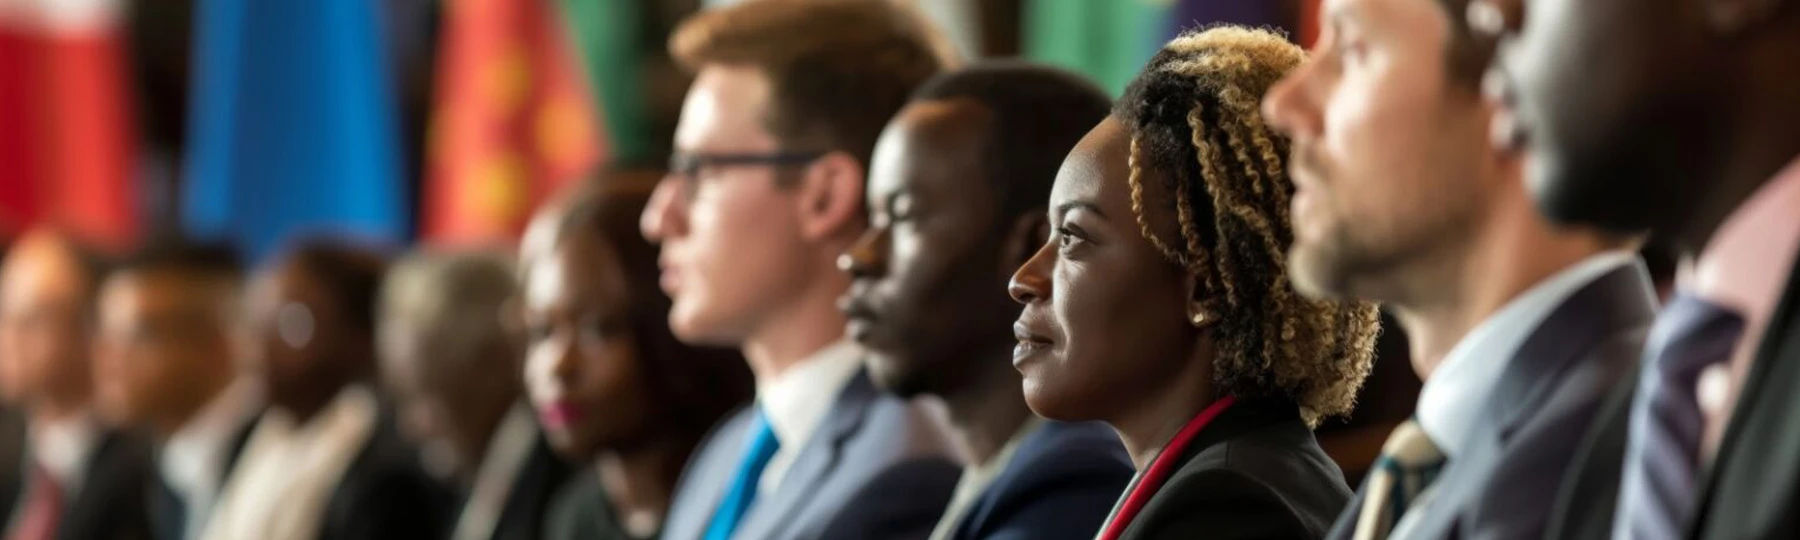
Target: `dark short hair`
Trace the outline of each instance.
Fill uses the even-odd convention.
[[[242,277],[244,270],[242,260],[237,251],[228,244],[198,240],[176,235],[151,238],[138,248],[112,263],[109,269],[111,273],[138,273],[158,271],[168,271],[217,279],[235,280]]]
[[[671,56],[691,71],[712,64],[755,67],[769,79],[771,94],[764,126],[785,145],[799,151],[845,151],[867,165],[880,132],[919,83],[953,64],[955,56],[948,42],[916,11],[888,0],[761,0],[704,10],[683,22],[669,40]]]
[[[387,258],[382,252],[347,241],[328,238],[312,238],[296,243],[283,259],[320,283],[325,294],[329,296],[341,311],[342,322],[360,338],[372,339],[376,325],[377,304],[387,265]]]
[[[987,176],[1002,207],[1002,219],[1009,219],[1029,209],[1045,206],[1057,171],[1073,146],[1107,115],[1112,103],[1106,92],[1089,80],[1067,70],[1020,61],[998,60],[978,63],[956,71],[942,74],[924,83],[912,96],[913,101],[970,99],[995,116],[985,143],[994,159],[986,160]]]

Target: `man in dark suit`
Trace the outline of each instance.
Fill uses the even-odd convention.
[[[1541,538],[1571,458],[1609,390],[1630,372],[1656,307],[1651,285],[1630,235],[1583,227],[1557,227],[1536,213],[1522,178],[1524,154],[1490,149],[1488,134],[1497,117],[1478,89],[1490,48],[1468,31],[1461,0],[1336,0],[1325,5],[1326,30],[1314,59],[1273,89],[1263,103],[1270,122],[1293,137],[1296,235],[1290,272],[1300,290],[1321,297],[1358,297],[1383,301],[1396,314],[1411,340],[1414,368],[1424,383],[1413,419],[1390,434],[1378,464],[1330,534],[1334,538]]]
[[[110,422],[144,429],[157,440],[158,475],[151,492],[151,520],[158,540],[186,540],[197,538],[263,404],[259,387],[238,369],[248,345],[247,327],[241,323],[242,274],[235,254],[227,247],[157,240],[112,269],[99,291],[95,354],[97,410]]]
[[[270,407],[259,419],[201,537],[208,540],[264,539],[268,540],[357,539],[440,539],[447,528],[452,498],[448,489],[431,479],[420,466],[417,449],[405,443],[369,382],[375,366],[374,333],[375,304],[385,264],[380,255],[336,242],[308,242],[287,253],[254,280],[248,296],[256,369],[269,393]]]
[[[640,220],[645,237],[660,244],[661,284],[673,301],[669,319],[672,332],[685,343],[740,347],[756,379],[756,404],[729,418],[703,442],[683,475],[669,511],[664,537],[673,539],[912,538],[923,536],[941,515],[957,474],[939,423],[922,408],[876,391],[864,373],[860,346],[844,341],[844,318],[835,305],[850,280],[835,268],[835,260],[865,230],[864,181],[875,138],[917,85],[954,62],[946,43],[912,9],[879,0],[766,0],[702,11],[682,24],[670,41],[673,56],[696,74],[677,128],[670,175],[657,187]],[[851,500],[856,493],[880,494]]]
[[[890,123],[875,148],[867,197],[872,227],[838,261],[854,280],[842,305],[849,322],[847,334],[870,350],[865,362],[877,387],[900,396],[935,395],[947,404],[953,440],[968,460],[949,507],[932,533],[932,539],[1029,538],[1092,538],[1134,471],[1115,433],[1102,424],[1066,424],[1036,419],[1024,400],[1019,375],[1010,362],[1016,306],[1002,292],[1014,269],[1042,244],[1046,225],[1043,206],[1063,156],[1111,107],[1104,92],[1073,73],[1021,63],[999,62],[969,67],[928,80]]]
[[[0,390],[25,418],[24,473],[19,492],[7,496],[16,502],[10,508],[6,536],[18,539],[136,539],[149,537],[146,513],[146,489],[152,474],[147,445],[106,427],[92,413],[88,321],[91,316],[96,274],[73,242],[49,230],[37,230],[26,234],[12,249],[0,271]]]
[[[1622,457],[1614,532],[1640,538],[1687,536],[1701,538],[1786,538],[1800,532],[1800,430],[1794,429],[1793,413],[1800,408],[1800,338],[1795,261],[1800,239],[1800,71],[1793,68],[1800,45],[1800,4],[1790,0],[1676,2],[1483,0],[1471,16],[1503,37],[1494,93],[1517,117],[1499,142],[1534,153],[1531,175],[1540,210],[1553,219],[1619,230],[1646,228],[1675,250],[1685,267],[1644,351],[1642,374],[1630,405],[1612,428],[1594,467]],[[1582,501],[1571,501],[1570,515],[1592,514]]]
[[[549,501],[569,473],[569,467],[554,455],[522,394],[522,341],[510,332],[503,315],[516,294],[512,266],[503,256],[480,252],[419,252],[400,259],[389,272],[381,296],[379,340],[383,381],[397,401],[401,431],[419,443],[424,464],[439,479],[460,487],[465,501],[452,526],[452,540],[534,540],[542,537],[541,526]]]

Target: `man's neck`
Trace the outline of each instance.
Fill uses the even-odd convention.
[[[87,418],[92,412],[91,403],[84,394],[78,397],[73,396],[55,399],[45,399],[32,404],[27,417],[34,424],[47,425]]]
[[[973,368],[968,370],[963,384],[952,390],[941,392],[939,396],[944,402],[947,410],[951,437],[970,465],[980,465],[990,462],[1033,415],[1025,400],[1016,372],[1009,362],[1000,361],[1006,353],[988,352],[971,357]]]
[[[842,288],[831,289],[815,286],[797,298],[785,309],[772,314],[758,325],[758,330],[743,342],[741,350],[758,382],[774,380],[789,369],[843,338],[845,319],[836,305],[836,297],[842,293]]]
[[[1417,294],[1392,303],[1396,315],[1405,327],[1412,353],[1414,367],[1421,379],[1427,379],[1448,354],[1468,333],[1514,299],[1540,282],[1604,249],[1604,243],[1591,233],[1555,230],[1527,207],[1511,206],[1494,211],[1491,219],[1473,235],[1456,263],[1440,265],[1441,274],[1415,280]]]
[[[1736,87],[1744,93],[1733,99],[1734,109],[1728,114],[1735,122],[1727,122],[1716,136],[1723,155],[1714,163],[1718,169],[1693,181],[1706,183],[1711,186],[1700,200],[1693,202],[1693,212],[1678,230],[1669,231],[1680,255],[1688,257],[1696,256],[1704,250],[1721,225],[1757,190],[1800,156],[1800,101],[1794,100],[1800,81],[1790,69],[1768,69],[1755,72],[1753,78],[1780,79],[1746,81]],[[1771,60],[1776,62],[1791,61],[1791,47],[1775,55],[1786,60]]]

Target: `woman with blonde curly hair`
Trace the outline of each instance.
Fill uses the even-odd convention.
[[[1319,538],[1326,532],[1351,495],[1339,470],[1316,443],[1310,428],[1323,418],[1346,413],[1370,366],[1378,312],[1371,304],[1310,300],[1297,294],[1285,276],[1286,253],[1293,239],[1288,213],[1293,189],[1285,172],[1286,140],[1268,130],[1259,115],[1260,95],[1303,59],[1303,52],[1274,33],[1231,26],[1184,34],[1166,45],[1129,87],[1112,114],[1084,138],[1065,161],[1050,196],[1050,240],[1015,274],[1010,293],[1025,306],[1018,323],[1014,365],[1023,373],[1026,399],[1036,413],[1056,420],[1104,420],[1118,431],[1139,473],[1101,532],[1101,539],[1192,538]]]

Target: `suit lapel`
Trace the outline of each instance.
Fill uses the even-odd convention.
[[[1741,537],[1770,534],[1798,527],[1791,506],[1800,502],[1800,459],[1800,430],[1794,429],[1793,411],[1800,410],[1800,392],[1796,392],[1795,381],[1800,379],[1800,261],[1789,277],[1783,297],[1768,322],[1711,467],[1702,471],[1700,497],[1687,537]]]
[[[876,396],[876,391],[864,372],[859,370],[837,397],[830,412],[814,435],[804,443],[793,464],[780,481],[776,491],[753,503],[734,538],[776,538],[783,527],[791,523],[793,515],[813,499],[817,488],[839,464],[841,444],[860,427],[867,408]]]
[[[1654,319],[1656,308],[1649,278],[1640,262],[1612,270],[1576,291],[1539,324],[1510,360],[1488,402],[1489,410],[1498,411],[1499,440],[1504,441],[1516,427],[1531,415],[1560,380],[1562,374],[1594,347],[1622,330],[1647,324]]]
[[[749,407],[743,407],[721,423],[685,469],[667,519],[663,537],[675,540],[689,540],[699,538],[721,502],[746,444],[746,431],[753,413]]]

